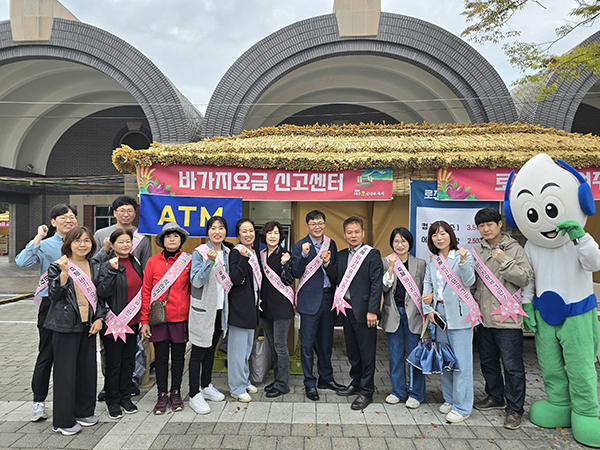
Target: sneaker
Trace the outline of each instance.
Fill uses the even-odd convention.
[[[252,394],[256,394],[258,391],[257,387],[253,386],[255,385],[250,384],[246,389],[247,393]]]
[[[449,422],[453,423],[457,423],[461,422],[470,417],[470,414],[464,415],[461,414],[453,410],[451,410],[446,416],[446,420]]]
[[[506,416],[504,423],[504,428],[515,430],[520,428],[522,419],[521,415],[514,411],[509,411]]]
[[[485,411],[497,409],[504,409],[507,405],[503,403],[497,403],[493,401],[490,397],[488,397],[484,399],[474,403],[473,407],[481,411]]]
[[[59,432],[66,436],[68,436],[76,434],[81,431],[82,428],[80,424],[76,422],[74,426],[66,428],[54,427],[53,425],[52,430],[55,432]]]
[[[201,390],[203,398],[206,400],[211,401],[217,402],[222,401],[225,399],[225,395],[223,394],[211,384],[210,383],[209,386]]]
[[[106,393],[105,389],[103,389],[98,393],[97,400],[100,402],[105,402],[106,398]]]
[[[420,404],[420,402],[415,399],[411,397],[409,397],[406,402],[406,407],[411,409],[415,409],[419,408]]]
[[[385,400],[387,404],[395,404],[399,403],[401,399],[395,395],[393,394],[391,394],[387,396]]]
[[[138,410],[137,406],[133,404],[133,403],[130,398],[125,397],[121,399],[120,405],[124,412],[128,414],[133,414],[137,412]]]
[[[184,404],[180,394],[180,391],[177,389],[173,390],[172,390],[170,398],[171,407],[174,412],[176,412],[180,411],[184,409]]]
[[[45,403],[43,402],[33,402],[32,406],[31,411],[30,421],[34,422],[47,419],[47,415],[45,411]]]
[[[205,400],[202,392],[200,392],[189,400],[189,404],[192,410],[193,410],[198,414],[207,414],[211,412],[211,408],[210,407]]]
[[[247,403],[252,401],[252,398],[248,393],[244,393],[240,395],[239,396],[232,393],[231,392],[231,396],[241,402]]]
[[[159,393],[157,402],[153,410],[154,415],[159,415],[164,414],[169,403],[169,397],[167,393]]]
[[[92,426],[98,423],[99,419],[97,416],[94,415],[82,418],[75,418],[77,423],[78,423],[82,426],[87,427]]]
[[[440,404],[439,411],[443,414],[447,414],[451,412],[452,410],[452,405],[447,402],[446,402],[441,405]]]
[[[108,414],[111,419],[118,419],[122,417],[123,415],[121,408],[118,404],[114,404],[110,405],[107,404],[106,407]]]

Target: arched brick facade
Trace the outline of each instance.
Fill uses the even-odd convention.
[[[427,71],[440,80],[460,98],[472,121],[476,123],[489,121],[510,123],[517,119],[516,110],[504,83],[493,67],[467,43],[442,28],[416,18],[382,12],[378,37],[340,38],[335,14],[319,16],[295,23],[272,34],[259,42],[242,55],[226,73],[215,90],[208,106],[203,124],[203,137],[234,135],[242,132],[244,123],[251,108],[265,90],[283,76],[297,68],[315,61],[341,55],[374,55],[406,61]]]
[[[53,24],[51,39],[46,42],[13,42],[9,20],[0,24],[0,65],[19,60],[31,58],[39,59],[48,58],[65,60],[85,65],[101,71],[121,84],[137,100],[149,122],[154,139],[160,142],[171,143],[197,141],[200,132],[202,116],[151,61],[131,45],[119,38],[105,31],[85,23],[55,18]]]

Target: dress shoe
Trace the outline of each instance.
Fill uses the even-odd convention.
[[[268,392],[274,389],[274,383],[271,383],[267,385],[264,388],[264,392]]]
[[[310,388],[306,388],[306,397],[311,400],[314,401],[318,401],[319,399],[319,395],[316,387],[312,387]]]
[[[319,382],[317,386],[319,390],[320,389],[327,389],[335,391],[340,391],[346,389],[346,386],[340,384],[333,380],[333,381],[325,383]]]
[[[373,401],[372,397],[366,397],[361,394],[358,394],[357,398],[355,399],[351,405],[351,409],[354,410],[361,410],[365,409],[368,405],[372,403]]]
[[[506,416],[505,419],[504,424],[504,428],[515,430],[520,428],[522,419],[521,415],[514,411],[509,411]]]
[[[507,406],[503,403],[496,403],[489,397],[486,398],[480,401],[474,403],[474,408],[479,410],[482,411],[486,411],[496,409],[503,409]]]
[[[278,397],[287,393],[288,392],[283,392],[276,388],[273,388],[266,393],[266,397],[269,398],[273,398]],[[318,399],[318,393],[317,395],[317,401]]]
[[[342,390],[337,391],[337,395],[344,396],[350,396],[354,395],[359,394],[360,388],[353,385],[349,385],[349,386],[345,388]]]

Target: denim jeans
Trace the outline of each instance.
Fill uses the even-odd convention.
[[[392,394],[401,399],[405,399],[408,395],[421,403],[424,399],[426,391],[425,382],[425,377],[421,371],[409,365],[409,373],[412,377],[407,388],[406,377],[406,366],[405,362],[407,357],[410,353],[418,344],[419,340],[419,336],[410,332],[408,325],[408,320],[405,307],[398,307],[398,311],[400,315],[400,321],[398,329],[393,333],[386,333],[387,337],[389,356],[389,364],[390,376],[392,387]]]
[[[269,342],[273,359],[274,381],[274,387],[284,394],[290,391],[289,384],[290,360],[287,344],[287,339],[289,331],[291,319],[277,319],[275,320],[263,318],[263,325],[265,334]]]
[[[488,328],[479,325],[477,333],[479,352],[482,372],[486,382],[485,391],[493,402],[503,404],[505,397],[507,402],[506,412],[513,411],[523,415],[526,383],[522,353],[523,347],[523,334],[521,329],[510,329]],[[501,370],[500,359],[504,368],[504,378]]]
[[[254,329],[246,329],[233,326],[229,325],[227,361],[228,367],[228,382],[231,394],[239,396],[245,393],[250,383],[249,377],[250,373],[249,368],[249,360],[253,347],[254,333]]]

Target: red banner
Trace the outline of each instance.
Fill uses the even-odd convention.
[[[504,168],[491,169],[479,168],[450,168],[446,169],[439,169],[437,177],[437,189],[438,191],[437,200],[444,200],[448,201],[459,200],[485,200],[502,201],[504,198],[504,192],[509,175],[512,169]],[[600,200],[600,167],[591,167],[578,170],[590,185],[595,200]]]
[[[393,168],[380,169],[348,170],[333,172],[305,171],[295,171],[275,169],[254,169],[230,167],[176,165],[164,166],[156,163],[149,167],[138,166],[137,176],[140,193],[149,194],[207,197],[240,197],[244,200],[277,201],[336,201],[359,200],[388,200],[392,199],[393,179]]]

